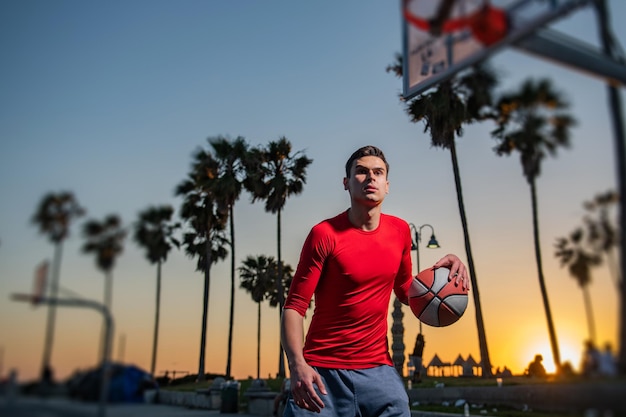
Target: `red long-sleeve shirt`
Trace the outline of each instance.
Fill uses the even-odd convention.
[[[400,300],[406,303],[408,291],[412,281],[411,242],[409,226],[405,221],[393,216],[381,214],[379,227],[373,231],[365,231],[355,228],[350,222],[346,211],[313,227],[304,244],[297,269],[284,308],[297,310],[303,317],[313,295],[315,300],[315,308],[304,346],[304,357],[309,365],[329,368],[356,369],[368,368],[384,364],[392,365],[388,345],[388,310],[392,288]]]

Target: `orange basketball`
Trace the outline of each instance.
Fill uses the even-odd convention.
[[[449,269],[442,267],[437,269],[431,268],[421,271],[414,279],[409,291],[409,305],[414,315],[423,323],[435,327],[443,327],[454,323],[463,315],[466,309],[468,301],[468,289],[463,289],[462,285],[456,285],[454,280],[448,282]]]

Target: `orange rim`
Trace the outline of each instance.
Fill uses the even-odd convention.
[[[441,27],[441,31],[444,33],[454,32],[472,26],[472,23],[476,22],[480,17],[486,13],[488,14],[491,10],[498,10],[494,8],[487,2],[484,7],[480,8],[470,15],[465,16],[453,19],[446,20]],[[408,7],[409,0],[403,0],[403,13],[405,20],[422,31],[430,32],[432,28],[429,21],[421,17],[412,14]]]

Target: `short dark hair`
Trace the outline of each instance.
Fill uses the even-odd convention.
[[[346,174],[346,178],[350,178],[350,172],[353,162],[358,159],[365,156],[374,156],[380,158],[385,164],[386,170],[388,175],[389,169],[389,165],[386,159],[382,150],[376,147],[371,145],[367,145],[356,150],[350,157],[347,161],[345,166]]]

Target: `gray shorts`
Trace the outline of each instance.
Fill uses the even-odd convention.
[[[320,375],[328,393],[327,395],[322,395],[316,387],[316,391],[323,401],[325,406],[319,414],[299,408],[289,396],[283,417],[317,416],[324,417],[410,417],[409,400],[406,390],[400,377],[394,367],[384,365],[373,368],[353,370],[320,368],[315,368]]]

